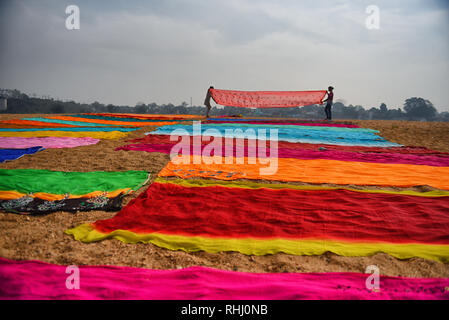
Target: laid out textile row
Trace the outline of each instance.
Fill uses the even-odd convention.
[[[284,124],[280,125],[269,125],[249,123],[222,123],[205,124],[199,123],[196,125],[187,125],[181,124],[161,126],[154,131],[149,132],[148,134],[183,135],[200,135],[224,138],[228,137],[235,138],[244,138],[264,140],[273,140],[316,144],[323,143],[339,145],[360,146],[374,146],[385,147],[400,146],[399,144],[388,141],[376,134],[378,131],[370,129],[360,128],[334,127],[295,125]]]
[[[173,124],[178,122],[187,121],[191,119],[199,119],[202,117],[185,115],[161,115],[109,114],[78,114],[76,115],[53,116],[41,117],[30,117],[26,118],[0,121],[0,128],[8,128],[12,129],[23,128],[32,128],[41,127],[48,128],[52,127],[56,129],[84,127],[101,127],[96,131],[104,131],[101,129],[108,129],[104,127],[131,127],[152,126]]]
[[[329,251],[346,256],[363,256],[384,252],[401,259],[419,257],[445,262],[449,260],[449,196],[428,197],[383,193],[373,193],[344,190],[302,190],[286,186],[272,189],[268,185],[247,187],[243,184],[236,186],[197,184],[193,179],[191,185],[185,185],[190,181],[164,180],[159,178],[142,194],[132,201],[113,218],[79,226],[66,232],[82,242],[92,242],[110,238],[116,238],[127,243],[148,242],[173,250],[218,252],[225,251],[237,251],[245,254],[258,255],[273,254],[279,252],[298,255],[319,255]]]
[[[0,121],[0,162],[16,160],[26,155],[30,155],[45,149],[58,148],[70,148],[95,144],[102,139],[119,139],[136,130],[143,126],[167,125],[189,120],[192,116],[181,117],[177,116],[149,115],[144,117],[133,115],[129,115],[124,118],[123,115],[80,114],[78,115],[35,117]]]
[[[203,155],[207,156],[256,157],[262,158],[273,157],[287,158],[308,160],[315,159],[322,159],[346,161],[361,162],[384,163],[397,163],[419,165],[439,166],[444,167],[449,166],[449,154],[441,153],[423,153],[421,148],[410,148],[409,154],[396,147],[388,148],[384,149],[382,153],[369,150],[376,148],[363,147],[359,147],[359,150],[353,151],[353,147],[343,146],[322,145],[318,146],[312,144],[282,143],[275,143],[268,141],[245,139],[228,139],[225,141],[207,141],[202,140],[197,143],[195,138],[188,136],[181,136],[179,140],[171,141],[169,135],[149,135],[142,139],[136,139],[131,141],[139,142],[126,145],[116,148],[116,150],[136,151],[157,152],[169,154],[173,152],[177,155]]]
[[[144,171],[106,172],[101,171],[93,172],[67,172],[31,169],[0,169],[0,209],[11,212],[26,213],[48,213],[56,211],[68,211],[72,212],[94,210],[116,211],[120,209],[123,195],[138,189],[148,181],[149,177],[148,173]]]
[[[369,274],[357,273],[252,273],[228,271],[196,266],[177,270],[158,270],[113,266],[79,266],[80,281],[78,289],[67,290],[67,277],[76,272],[66,266],[45,263],[37,261],[17,261],[0,258],[0,299],[64,299],[112,299],[123,300],[127,299],[180,300],[262,300],[329,299],[335,300],[346,299],[420,299],[445,300],[449,299],[449,279],[392,277],[379,276],[380,289],[376,290],[368,289],[366,284]],[[77,283],[69,281],[69,285],[77,289]]]

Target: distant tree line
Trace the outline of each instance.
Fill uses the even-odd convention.
[[[167,104],[159,105],[155,103],[146,104],[140,101],[134,106],[118,106],[110,104],[106,105],[96,102],[89,104],[72,101],[62,101],[47,96],[43,97],[29,96],[17,90],[0,89],[0,96],[8,98],[8,109],[0,113],[18,113],[25,114],[40,113],[44,114],[53,113],[106,113],[169,114],[182,114],[205,115],[205,106],[189,106],[185,101],[179,105]],[[332,108],[333,118],[338,119],[393,120],[438,121],[449,121],[449,112],[443,112],[439,113],[430,101],[419,97],[413,97],[405,100],[403,108],[389,109],[384,102],[377,108],[366,109],[359,105],[345,105],[341,102],[334,103]],[[211,116],[238,115],[260,117],[278,117],[312,119],[319,119],[324,118],[324,106],[320,105],[308,105],[310,106],[287,108],[241,108],[225,106],[213,107],[210,113]]]

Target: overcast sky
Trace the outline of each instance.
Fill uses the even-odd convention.
[[[241,90],[321,90],[330,85],[335,86],[335,99],[341,99],[348,104],[378,107],[384,101],[389,108],[402,107],[406,98],[418,96],[430,100],[439,111],[449,111],[449,8],[447,0],[371,0],[367,1],[231,0],[130,0],[109,1],[21,0],[10,1],[0,0],[0,87],[84,102],[98,101],[105,104],[134,105],[138,102],[172,103],[177,105],[192,98],[194,105],[202,105],[207,87]],[[66,5],[78,5],[80,9],[80,30],[66,30]],[[367,29],[366,24],[368,5],[376,5],[380,11],[380,29]]]

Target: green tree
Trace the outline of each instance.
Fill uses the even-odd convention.
[[[106,106],[108,113],[114,113],[115,111],[115,106],[111,104],[110,104]]]
[[[430,120],[434,119],[437,114],[437,110],[430,101],[422,98],[414,97],[412,98],[406,99],[404,105],[404,109],[408,118],[412,120],[420,120],[424,119],[426,120]]]
[[[65,111],[65,106],[60,103],[56,103],[58,104],[54,104],[51,108],[50,111],[53,113],[64,113]]]
[[[135,112],[139,114],[142,114],[147,113],[147,106],[144,104],[140,104],[135,107]]]

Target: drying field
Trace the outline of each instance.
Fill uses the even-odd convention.
[[[151,243],[125,243],[116,239],[87,243],[75,240],[73,236],[63,233],[68,229],[74,228],[80,225],[114,217],[117,212],[93,211],[72,213],[60,211],[44,215],[24,215],[0,212],[0,257],[17,260],[38,260],[50,263],[65,265],[111,265],[141,267],[155,269],[176,269],[199,265],[226,270],[253,272],[365,272],[366,267],[370,265],[378,266],[382,275],[424,278],[449,278],[449,264],[422,258],[398,259],[386,253],[355,257],[338,255],[330,252],[319,255],[295,255],[280,253],[261,255],[248,255],[236,252],[227,252],[211,253],[203,251],[187,252],[180,250],[169,250]],[[158,126],[146,126],[118,139],[102,139],[96,144],[67,149],[48,149],[15,160],[1,163],[0,169],[42,169],[79,172],[142,170],[152,173],[150,183],[154,181],[159,173],[169,162],[169,154],[156,152],[115,151],[116,148],[128,144],[130,140],[143,137],[145,132],[156,130]],[[361,127],[379,130],[379,135],[389,141],[404,145],[424,147],[443,152],[449,152],[449,123],[412,122],[400,121],[357,121],[347,120],[334,123],[352,123]],[[123,202],[123,207],[148,189],[147,185],[131,194],[126,195]],[[20,119],[30,115],[0,115],[0,120]],[[435,188],[421,187],[407,188],[411,190],[431,190]],[[273,183],[267,180],[256,180],[261,183]],[[34,117],[44,117],[47,115],[31,115]],[[308,185],[308,183],[295,183],[299,185]],[[358,185],[358,189],[369,188]],[[323,185],[334,186],[328,183]]]

